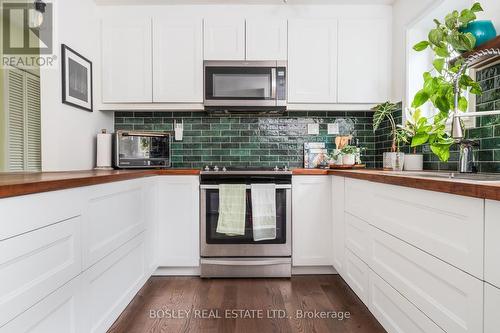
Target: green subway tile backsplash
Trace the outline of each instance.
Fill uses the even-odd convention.
[[[374,167],[376,150],[374,133],[372,131],[372,112],[368,111],[344,112],[328,112],[324,111],[314,112],[290,112],[278,117],[270,116],[240,116],[214,117],[202,112],[115,112],[115,130],[123,129],[172,130],[174,119],[178,121],[182,120],[184,124],[184,136],[182,142],[172,142],[172,157],[173,167],[200,168],[205,165],[248,166],[276,166],[303,167],[303,142],[325,142],[328,149],[333,149],[335,135],[327,135],[327,124],[331,123],[340,118],[352,120],[355,126],[354,136],[360,139],[361,146],[366,147],[366,152],[362,159],[370,167]],[[320,135],[307,135],[307,123],[320,123]]]

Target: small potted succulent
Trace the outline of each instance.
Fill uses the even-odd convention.
[[[356,158],[357,148],[356,146],[346,145],[340,150],[340,154],[342,157],[342,164],[350,166],[355,164],[356,162]]]

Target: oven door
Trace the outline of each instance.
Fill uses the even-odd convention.
[[[270,107],[277,106],[277,87],[276,62],[270,61],[248,62],[210,61],[205,63],[205,100],[204,104],[207,106],[265,106]]]
[[[284,185],[278,184],[276,188],[276,240],[253,241],[250,184],[247,188],[247,200],[245,228],[245,234],[241,236],[229,236],[222,234],[216,232],[219,212],[219,191],[217,185],[201,185],[201,189],[200,202],[201,206],[200,213],[200,248],[202,257],[270,257],[291,256],[291,185],[288,184]]]

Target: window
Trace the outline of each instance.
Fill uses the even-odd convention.
[[[39,171],[41,168],[41,153],[40,82],[39,76],[32,73],[15,68],[3,69],[4,83],[4,99],[5,101],[2,125],[3,136],[5,140],[2,140],[3,156],[0,156],[1,167],[3,171]]]

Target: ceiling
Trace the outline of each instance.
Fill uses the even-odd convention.
[[[276,5],[283,4],[285,0],[95,0],[96,3],[101,4],[106,4],[110,5],[117,4],[142,5],[180,5],[203,4],[209,5],[210,4],[229,4],[240,5],[244,4],[269,5]],[[287,0],[287,4],[294,5],[314,4],[323,5],[354,5],[358,4],[379,5],[392,5],[397,0]]]

